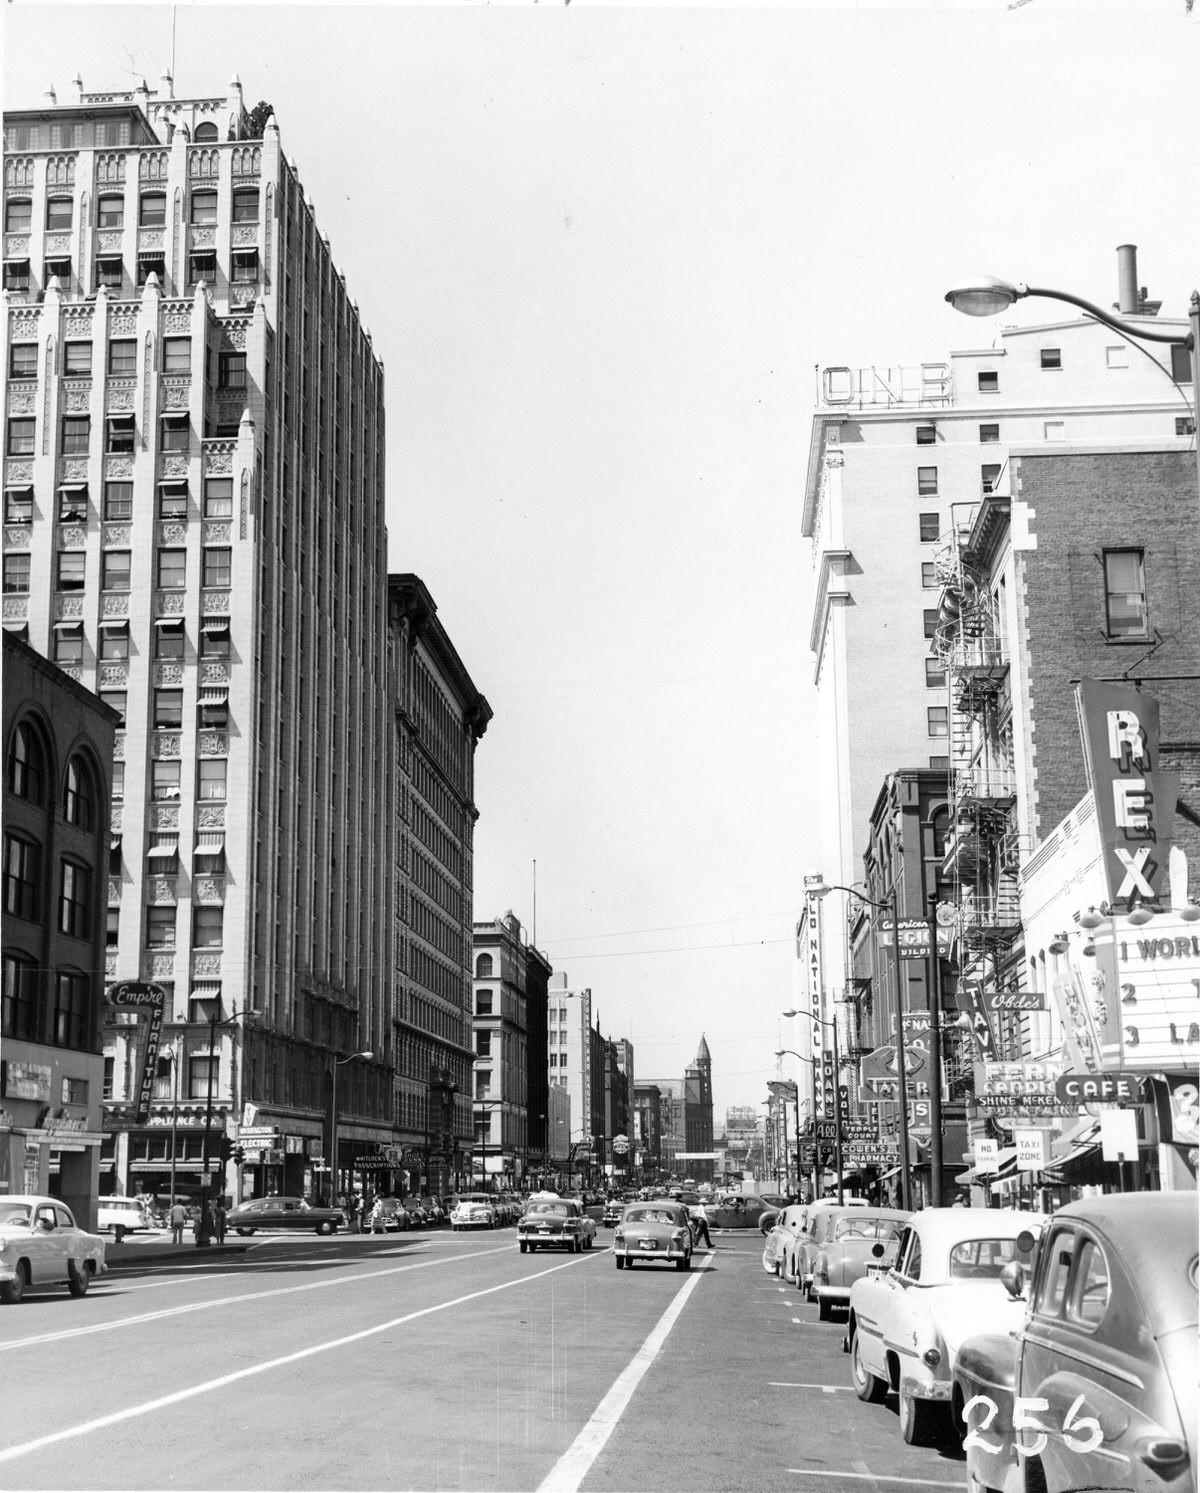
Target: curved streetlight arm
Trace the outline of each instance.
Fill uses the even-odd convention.
[[[1014,287],[1018,297],[1036,297],[1060,300],[1078,307],[1113,330],[1138,339],[1182,346],[1190,350],[1194,348],[1194,336],[1190,330],[1186,333],[1170,333],[1150,330],[1124,322],[1110,313],[1090,302],[1073,294],[1052,289],[1020,285]],[[946,298],[952,299],[953,291]]]

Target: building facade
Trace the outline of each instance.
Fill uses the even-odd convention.
[[[564,1089],[569,1096],[571,1128],[568,1144],[569,1166],[577,1159],[590,1165],[594,1138],[598,1130],[594,1108],[598,1095],[592,1049],[592,993],[590,988],[571,989],[566,972],[558,971],[550,979],[548,993],[548,1079],[550,1087]]]
[[[69,1203],[81,1227],[93,1228],[100,1171],[103,1101],[108,1078],[100,1041],[108,858],[110,853],[109,808],[116,715],[95,696],[7,631],[3,639],[4,823],[3,988],[0,1034],[3,1098],[0,1102],[0,1193],[51,1193]]]
[[[6,432],[4,458],[4,623],[119,713],[111,819],[119,845],[110,874],[106,980],[151,982],[165,992],[164,1049],[172,1057],[145,1125],[125,1084],[134,1062],[119,1024],[105,1038],[114,1077],[107,1115],[113,1187],[166,1185],[165,1125],[183,1138],[171,1172],[182,1191],[207,1183],[195,1143],[241,1142],[244,1166],[220,1168],[226,1193],[326,1188],[335,1090],[350,1136],[379,1145],[393,1133],[392,925],[378,914],[395,896],[387,830],[393,812],[387,711],[383,371],[268,110],[246,111],[236,79],[223,96],[178,100],[165,90],[96,94],[5,117]],[[334,1058],[366,1050],[372,1053],[334,1079]]]

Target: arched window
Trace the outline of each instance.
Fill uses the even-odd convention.
[[[493,959],[490,954],[484,953],[478,956],[476,962],[476,977],[481,978],[489,978],[493,976]]]
[[[213,122],[205,122],[196,126],[193,136],[194,143],[211,142],[219,140],[218,127]]]
[[[72,757],[68,763],[64,782],[63,811],[66,822],[83,830],[91,830],[95,823],[96,794],[92,775],[85,761],[77,755]]]
[[[16,796],[33,803],[41,803],[43,799],[45,774],[45,760],[40,741],[29,724],[21,723],[16,727],[10,744],[7,767],[8,789]]]

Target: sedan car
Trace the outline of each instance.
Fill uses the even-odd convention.
[[[240,1204],[229,1210],[226,1219],[226,1226],[240,1235],[251,1235],[258,1230],[271,1229],[313,1230],[320,1235],[332,1234],[344,1223],[344,1216],[341,1209],[314,1206],[302,1198],[293,1196],[269,1196]]]
[[[106,1269],[104,1238],[77,1228],[72,1212],[63,1202],[43,1195],[11,1195],[0,1198],[0,1302],[13,1305],[21,1301],[27,1290],[64,1284],[72,1296],[84,1296],[94,1278]]]
[[[1003,1268],[1013,1262],[1028,1263],[1043,1217],[1018,1210],[956,1207],[923,1209],[903,1224],[890,1268],[866,1274],[850,1288],[848,1335],[853,1387],[862,1401],[880,1401],[891,1391],[898,1393],[902,1436],[911,1445],[952,1433],[949,1410],[957,1351],[969,1336],[1016,1330],[1023,1315],[1000,1279]],[[886,1247],[878,1240],[873,1247],[883,1259]]]
[[[528,1202],[516,1226],[520,1253],[549,1248],[565,1248],[575,1253],[592,1248],[596,1234],[596,1221],[585,1213],[579,1202],[552,1194],[535,1194]]]
[[[686,1206],[670,1200],[661,1199],[650,1202],[629,1204],[614,1233],[613,1248],[617,1269],[631,1268],[635,1261],[652,1263],[661,1262],[674,1263],[678,1271],[690,1270],[692,1255],[692,1235]]]
[[[1195,1193],[1136,1193],[1088,1198],[1060,1208],[1044,1227],[1031,1274],[1018,1268],[1005,1272],[1006,1283],[1020,1299],[1024,1320],[1015,1335],[982,1334],[962,1344],[954,1377],[954,1405],[965,1430],[969,1487],[1014,1490],[1036,1487],[1054,1493],[1079,1487],[1136,1489],[1138,1493],[1193,1493],[1196,1487],[1198,1406],[1196,1363],[1198,1250]]]
[[[787,1206],[787,1199],[777,1194],[727,1194],[722,1196],[714,1206],[708,1206],[709,1222],[723,1228],[758,1228],[765,1213]]]
[[[396,1197],[380,1197],[374,1203],[367,1221],[367,1226],[371,1233],[383,1233],[407,1229],[410,1225],[411,1217],[409,1210]]]
[[[467,1194],[460,1197],[450,1213],[451,1230],[473,1229],[477,1228],[494,1229],[497,1225],[497,1215],[496,1210],[489,1196],[485,1194]]]
[[[765,1237],[762,1258],[763,1267],[769,1274],[780,1275],[784,1274],[789,1255],[789,1251],[799,1238],[804,1226],[807,1212],[807,1204],[790,1204],[775,1214],[773,1224]]]
[[[848,1307],[851,1285],[867,1273],[867,1265],[879,1258],[871,1253],[877,1243],[887,1244],[897,1238],[901,1227],[910,1215],[900,1210],[853,1207],[830,1210],[822,1227],[822,1237],[817,1241],[809,1294],[816,1297],[820,1321],[830,1320],[833,1309]]]
[[[604,1227],[615,1227],[622,1217],[626,1205],[621,1201],[611,1198],[605,1205],[601,1221]]]

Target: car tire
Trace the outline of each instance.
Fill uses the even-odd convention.
[[[242,1236],[250,1236],[255,1232],[253,1228],[237,1227],[236,1232]]]
[[[82,1297],[86,1295],[90,1284],[91,1278],[86,1262],[77,1266],[71,1261],[68,1268],[68,1289],[71,1296],[76,1297]]]
[[[327,1235],[334,1232],[335,1226],[333,1222],[327,1220],[320,1223],[316,1226],[316,1233],[319,1235]]]
[[[627,1264],[624,1256],[617,1254],[615,1257],[616,1270],[623,1270]]]
[[[23,1261],[18,1261],[14,1277],[11,1281],[0,1284],[0,1303],[15,1305],[20,1303],[25,1293],[26,1288],[29,1282],[27,1264]]]
[[[858,1399],[868,1403],[880,1403],[885,1399],[888,1392],[888,1384],[868,1369],[862,1361],[858,1334],[856,1330],[851,1337],[850,1349],[852,1382]]]
[[[921,1446],[933,1444],[939,1440],[945,1418],[942,1404],[905,1393],[902,1389],[899,1396],[899,1414],[901,1434],[907,1445]]]
[[[832,1320],[832,1303],[826,1299],[818,1296],[817,1299],[819,1321],[824,1322]]]

